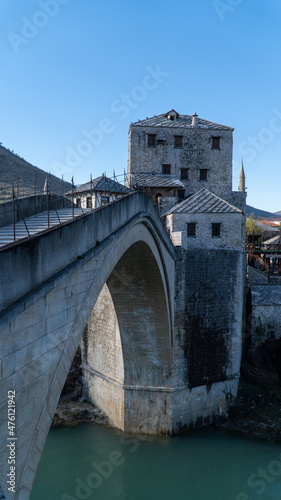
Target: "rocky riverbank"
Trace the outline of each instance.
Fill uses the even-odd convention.
[[[281,386],[278,384],[262,384],[258,385],[250,384],[242,380],[240,383],[239,393],[234,405],[230,405],[229,414],[227,419],[218,419],[216,425],[237,433],[245,435],[251,438],[277,442],[281,442]]]
[[[216,424],[233,431],[238,432],[253,438],[277,442],[281,442],[281,343],[280,339],[270,339],[253,351],[249,351],[244,355],[244,359],[242,365],[238,396],[235,402],[230,401],[229,415],[228,419],[220,419]]]
[[[270,385],[266,384],[257,386],[241,381],[238,397],[234,405],[230,405],[229,415],[228,418],[220,418],[216,421],[215,425],[233,432],[239,433],[251,438],[277,442],[281,442],[281,389],[280,385],[272,384]],[[92,422],[103,425],[109,425],[109,419],[101,410],[90,403],[86,401],[75,401],[67,400],[59,403],[52,423],[52,427],[75,425],[82,422]]]
[[[274,384],[266,384],[257,386],[241,381],[238,397],[234,405],[230,405],[229,414],[228,418],[220,418],[216,421],[215,425],[233,432],[239,433],[251,438],[277,442],[281,442],[281,386]],[[59,403],[51,426],[56,427],[70,425],[75,425],[82,422],[92,422],[103,425],[109,425],[108,417],[98,408],[86,401],[73,401],[67,400]]]
[[[75,425],[82,422],[93,422],[105,425],[109,425],[109,421],[107,416],[105,416],[101,410],[90,403],[86,401],[74,401],[66,400],[59,403],[57,407],[56,412],[53,418],[52,427],[56,427],[66,425]]]
[[[235,404],[230,405],[229,414],[228,418],[220,418],[216,421],[215,425],[233,432],[239,433],[251,438],[277,442],[281,442],[281,386],[278,384],[264,384],[258,386],[241,381],[238,397]],[[78,401],[66,400],[59,403],[51,425],[54,427],[70,425],[75,425],[82,422],[92,422],[103,425],[109,425],[108,417],[98,408],[86,401]]]
[[[62,391],[61,397],[52,421],[52,427],[55,427],[67,425],[75,425],[82,422],[93,422],[105,425],[109,425],[109,421],[108,418],[100,409],[93,405],[82,397],[82,384],[81,361],[81,352],[79,347],[74,358],[73,362]]]

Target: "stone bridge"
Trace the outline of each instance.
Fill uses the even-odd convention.
[[[107,413],[112,424],[126,431],[157,433],[171,433],[173,425],[171,395],[174,390],[172,363],[173,301],[174,293],[174,248],[149,197],[143,193],[137,192],[56,228],[47,230],[28,241],[23,240],[0,250],[1,279],[0,302],[1,383],[0,402],[1,434],[1,484],[8,499],[25,500],[29,498],[35,474],[49,429],[63,386],[83,332],[88,329],[88,340],[83,340],[85,382],[91,398]],[[13,470],[8,462],[12,442],[15,446],[16,462],[16,494],[8,490],[7,473]],[[11,417],[15,406],[15,435],[11,438],[8,427],[8,403]]]

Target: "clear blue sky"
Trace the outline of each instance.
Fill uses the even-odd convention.
[[[128,131],[131,122],[175,109],[182,114],[196,114],[205,119],[234,127],[234,173],[233,188],[237,189],[240,163],[243,156],[248,192],[247,204],[273,211],[281,210],[280,188],[281,182],[281,29],[281,0],[153,0],[132,1],[54,0],[14,0],[1,3],[0,27],[1,31],[1,99],[0,142],[36,166],[70,180],[72,175],[77,185],[104,172],[111,177],[114,168],[117,174],[123,172],[127,165]],[[94,130],[91,147],[85,136]],[[69,151],[76,151],[75,158],[69,156]],[[156,70],[157,76],[151,76]]]

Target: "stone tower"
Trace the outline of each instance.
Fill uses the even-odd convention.
[[[242,162],[238,191],[232,191],[232,164],[233,128],[202,119],[196,114],[182,115],[172,110],[167,113],[133,123],[130,127],[128,177],[132,187],[135,181],[137,188],[145,189],[152,196],[158,192],[159,199],[154,199],[175,248],[176,256],[176,278],[175,285],[173,354],[176,380],[180,381],[182,390],[175,399],[174,418],[174,428],[177,432],[184,427],[200,426],[212,421],[214,416],[227,410],[227,398],[237,394],[242,348],[242,322],[245,269],[245,244],[246,200],[244,167]],[[182,183],[182,187],[175,187],[177,182]]]
[[[204,187],[219,196],[225,197],[230,195],[232,191],[232,142],[233,128],[217,124],[198,117],[196,113],[192,115],[181,115],[172,109],[167,113],[136,122],[131,124],[129,134],[129,152],[128,175],[139,174],[169,175],[176,176],[184,185],[185,195],[196,192]]]

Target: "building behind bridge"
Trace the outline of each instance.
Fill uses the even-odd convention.
[[[136,183],[139,188],[147,189],[150,183],[153,188],[152,197],[159,202],[162,197],[170,197],[170,207],[180,200],[204,188],[245,212],[245,178],[243,166],[241,168],[238,193],[232,190],[232,166],[233,128],[215,123],[199,118],[196,113],[192,116],[188,115],[182,115],[173,110],[166,113],[139,121],[131,124],[129,132],[128,183],[132,188]],[[167,193],[166,187],[168,178],[175,183],[170,185],[173,192]]]
[[[76,206],[83,209],[86,208],[98,208],[111,202],[119,199],[130,192],[130,189],[122,184],[113,179],[108,178],[105,174],[94,179],[91,178],[89,182],[83,184],[76,187],[66,193],[66,196],[72,199]]]

